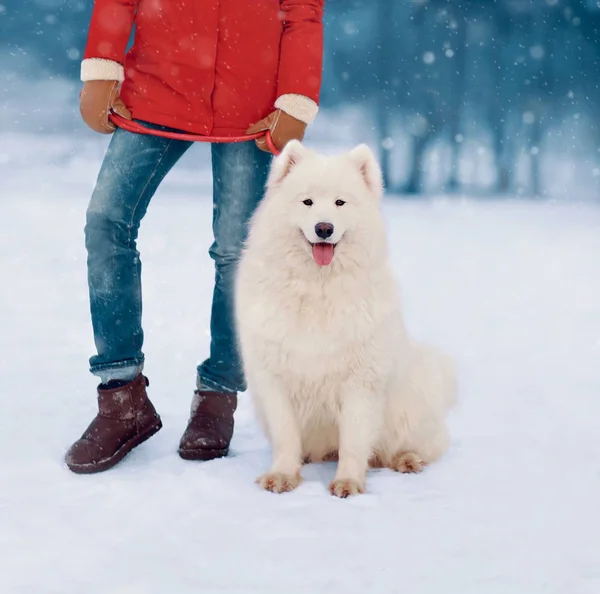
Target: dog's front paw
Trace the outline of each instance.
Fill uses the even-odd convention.
[[[329,488],[330,493],[336,497],[345,498],[350,496],[364,493],[365,490],[364,485],[352,479],[335,479],[330,483]]]
[[[290,475],[278,472],[269,472],[257,478],[256,483],[263,489],[275,493],[280,493],[292,491],[299,485],[302,480],[300,474]]]
[[[390,469],[403,473],[418,473],[422,471],[426,465],[428,464],[413,452],[403,452],[395,455],[390,464]]]

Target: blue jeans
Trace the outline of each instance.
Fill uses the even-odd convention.
[[[91,315],[97,354],[90,358],[90,370],[103,381],[133,379],[142,369],[144,364],[142,314],[141,261],[136,245],[139,227],[152,197],[167,173],[193,143],[147,135],[139,135],[117,129],[113,135],[102,165],[86,216],[85,238],[88,257],[88,279]],[[215,282],[212,306],[210,357],[198,367],[198,381],[204,389],[223,392],[245,391],[246,384],[238,351],[234,320],[233,288],[236,265],[246,235],[248,222],[263,195],[271,157],[256,148],[254,142],[212,144],[213,196],[213,242],[209,252],[215,263]]]

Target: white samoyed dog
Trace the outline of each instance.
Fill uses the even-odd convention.
[[[337,473],[329,488],[332,494],[342,498],[364,492],[368,467],[387,467],[400,472],[418,472],[443,454],[450,442],[444,417],[457,398],[453,362],[441,353],[410,338],[404,326],[396,283],[388,261],[385,225],[380,208],[382,192],[381,171],[371,150],[364,144],[343,155],[325,156],[310,151],[299,142],[291,141],[272,165],[265,195],[250,224],[248,239],[238,267],[236,286],[236,320],[243,362],[258,418],[273,448],[272,467],[256,481],[264,489],[279,493],[292,490],[300,484],[302,463],[337,459]]]

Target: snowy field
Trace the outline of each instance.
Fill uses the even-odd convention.
[[[387,470],[370,471],[366,495],[344,500],[334,499],[326,489],[335,471],[332,464],[311,465],[304,470],[305,481],[295,493],[276,495],[259,491],[253,480],[269,466],[269,450],[253,419],[249,395],[241,395],[231,457],[207,463],[184,462],[175,451],[187,419],[196,365],[207,353],[212,264],[209,258],[211,207],[206,147],[197,147],[165,182],[150,208],[139,238],[144,267],[146,354],[151,397],[162,416],[165,428],[113,470],[96,476],[73,476],[63,464],[62,455],[95,413],[95,381],[86,370],[93,346],[88,312],[83,226],[85,210],[105,143],[83,139],[76,151],[62,137],[2,135],[0,152],[0,378],[0,591],[4,594],[185,594],[210,593],[363,594],[598,594],[600,590],[600,205],[454,199],[402,202],[390,197],[385,203],[393,261],[403,292],[407,322],[414,335],[436,342],[455,355],[460,369],[460,405],[451,413],[452,448],[442,460],[417,476],[402,476]]]

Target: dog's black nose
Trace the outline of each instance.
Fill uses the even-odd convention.
[[[329,238],[334,232],[334,226],[329,223],[320,222],[315,225],[315,232],[317,236],[321,239],[325,240]]]

